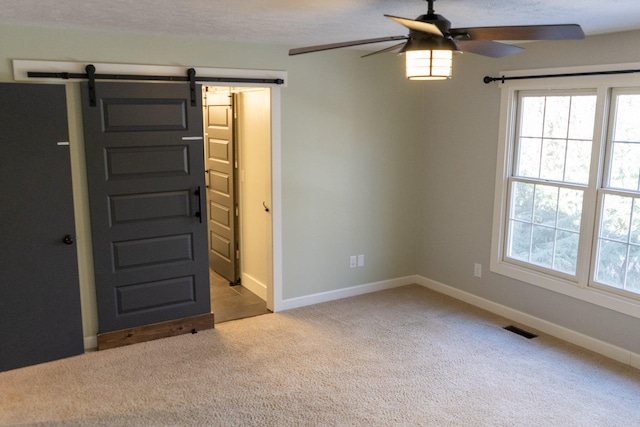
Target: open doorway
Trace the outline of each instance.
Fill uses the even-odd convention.
[[[205,169],[210,277],[211,305],[215,323],[268,313],[267,304],[268,293],[272,291],[272,225],[270,208],[271,204],[271,95],[269,87],[236,87],[204,86],[203,90],[204,138]]]

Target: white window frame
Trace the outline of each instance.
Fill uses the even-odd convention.
[[[626,74],[512,80],[501,82],[501,102],[496,174],[490,268],[492,272],[638,318],[640,318],[640,297],[629,297],[608,289],[590,284],[590,278],[593,270],[592,245],[596,244],[596,223],[600,208],[597,204],[597,193],[603,178],[604,152],[608,136],[605,125],[609,118],[609,88],[640,88],[640,73]],[[579,247],[580,254],[588,254],[578,259],[575,278],[553,275],[505,258],[508,217],[509,179],[513,170],[518,95],[520,91],[535,91],[542,92],[561,91],[594,90],[597,96],[596,114],[589,184],[584,193],[581,233]],[[627,69],[640,69],[640,63],[568,68],[563,69],[527,70],[505,73],[505,77],[528,75],[568,74]]]

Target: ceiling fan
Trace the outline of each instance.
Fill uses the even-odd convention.
[[[451,23],[444,17],[435,13],[433,6],[434,0],[426,0],[428,4],[428,12],[413,20],[390,15],[383,15],[409,29],[409,34],[405,36],[394,36],[334,43],[291,49],[288,55],[295,55],[353,46],[394,41],[403,41],[399,44],[362,56],[364,57],[397,50],[406,55],[407,78],[414,80],[432,80],[450,78],[453,53],[467,52],[497,58],[517,53],[525,49],[509,44],[497,42],[494,40],[561,40],[582,39],[586,36],[580,26],[576,24],[507,26],[451,28]]]

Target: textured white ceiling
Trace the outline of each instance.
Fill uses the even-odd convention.
[[[427,11],[427,3],[423,0],[55,0],[0,0],[0,24],[13,24],[88,29],[98,29],[205,37],[213,39],[302,46],[368,38],[408,34],[403,27],[383,17],[384,13],[413,19]],[[601,33],[640,29],[640,0],[436,0],[435,11],[451,21],[454,28],[478,26],[575,23],[580,24],[588,35]]]

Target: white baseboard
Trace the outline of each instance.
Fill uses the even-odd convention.
[[[84,337],[84,347],[85,351],[92,351],[96,350],[98,346],[97,343],[97,336],[87,336],[89,337]]]
[[[283,300],[281,310],[287,310],[369,293],[413,284],[417,284],[470,304],[537,330],[631,366],[640,370],[640,355],[631,351],[605,342],[508,307],[425,277],[417,275],[393,279],[299,297]],[[97,349],[97,336],[84,337],[84,345],[85,351],[92,351]]]
[[[416,276],[416,282],[420,285],[470,304],[506,318],[548,334],[636,368],[640,369],[640,355],[623,348],[605,342],[564,327],[491,301],[467,292],[421,276]]]
[[[364,294],[389,289],[408,285],[416,283],[416,276],[408,276],[400,278],[371,283],[333,291],[329,291],[311,295],[283,300],[281,307],[278,311],[281,311],[340,299]],[[256,281],[246,280],[247,276],[243,276],[242,284],[257,295],[262,297],[260,293],[260,283]],[[91,336],[89,337],[84,337],[84,343],[85,351],[91,351],[97,349],[97,336]],[[258,288],[254,290],[251,283],[257,284]],[[266,299],[266,286],[264,289],[264,296]]]
[[[640,369],[640,355],[635,353],[631,353],[630,358],[630,362],[629,364],[634,367]]]
[[[267,289],[266,285],[257,280],[253,277],[245,273],[242,273],[241,283],[244,287],[252,292],[265,301],[267,300]]]
[[[306,296],[287,299],[282,301],[281,310],[287,310],[345,298],[364,294],[398,287],[416,283],[416,276],[409,276],[405,277],[366,284],[330,291],[310,295]]]

